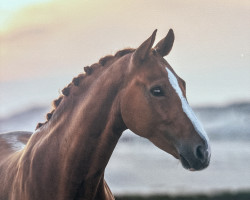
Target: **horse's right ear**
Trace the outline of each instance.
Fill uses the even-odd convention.
[[[149,38],[140,45],[136,50],[133,55],[133,62],[136,63],[140,63],[144,61],[146,59],[150,52],[152,47],[155,40],[155,36],[156,36],[157,29],[156,29]]]
[[[155,50],[163,57],[167,55],[168,55],[172,48],[174,41],[175,38],[174,33],[172,29],[170,29],[168,33],[165,38],[164,38],[160,41],[158,43],[155,47]]]

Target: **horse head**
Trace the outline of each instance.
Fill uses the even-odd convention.
[[[121,102],[121,113],[123,121],[128,128],[138,135],[148,139],[159,148],[169,153],[181,161],[183,167],[192,171],[204,169],[209,165],[210,157],[210,151],[209,140],[205,131],[189,105],[186,96],[186,88],[185,81],[177,75],[173,69],[163,57],[169,54],[172,48],[174,40],[174,35],[173,30],[169,30],[168,34],[152,49],[157,31],[155,30],[152,35],[135,50],[132,55],[129,64],[129,75],[127,81],[127,86],[124,90]]]

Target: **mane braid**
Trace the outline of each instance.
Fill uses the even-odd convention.
[[[48,121],[49,120],[50,120],[53,114],[53,112],[56,110],[52,110],[49,114],[48,112],[46,117]]]
[[[102,66],[105,66],[106,63],[108,63],[108,61],[113,60],[111,59],[115,57],[113,55],[109,55],[107,56],[106,56],[100,59],[99,62]]]
[[[80,81],[80,77],[75,77],[75,79],[74,77],[72,81],[75,86],[78,86]]]
[[[58,99],[54,100],[52,104],[54,108],[57,108],[59,105],[63,98],[63,96],[60,96]]]
[[[129,48],[121,50],[119,50],[115,55],[115,57],[121,57],[127,54],[131,53],[135,51],[135,49]]]
[[[44,123],[38,123],[35,130],[39,129],[40,127],[44,125]]]
[[[62,94],[65,96],[69,96],[70,92],[70,86],[65,87],[62,91]]]
[[[94,65],[84,67],[85,74],[79,74],[77,77],[73,78],[71,83],[62,90],[62,95],[57,99],[52,102],[52,105],[54,109],[51,112],[47,113],[46,118],[48,120],[43,123],[38,123],[35,130],[39,129],[41,127],[49,121],[52,117],[54,112],[61,102],[64,97],[66,96],[66,97],[70,95],[70,88],[73,86],[79,86],[80,82],[84,79],[84,77],[92,74],[95,68],[112,64],[115,60],[135,51],[135,49],[129,48],[125,48],[127,49],[120,50],[116,52],[114,56],[112,55],[108,55],[104,57],[101,58],[98,62],[99,63],[92,64]]]
[[[83,68],[85,69],[84,70],[87,75],[91,75],[92,71],[93,71],[91,67],[87,66]]]

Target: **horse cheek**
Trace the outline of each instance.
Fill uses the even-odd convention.
[[[128,129],[129,129],[138,135],[142,136],[143,137],[148,137],[150,124],[149,123],[151,118],[149,112],[150,114],[150,111],[147,100],[145,98],[142,93],[134,91],[129,91],[126,95],[122,102],[121,111],[124,123],[125,123]]]

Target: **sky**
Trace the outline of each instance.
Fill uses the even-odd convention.
[[[163,38],[171,27],[174,31],[176,37],[173,49],[166,59],[180,76],[187,82],[187,96],[191,105],[219,105],[242,101],[250,101],[250,0],[244,0],[188,0],[105,0],[74,0],[70,1],[62,0],[0,0],[0,108],[0,116],[6,113],[15,111],[22,108],[40,104],[48,104],[59,95],[58,91],[68,84],[74,76],[82,72],[84,66],[97,62],[99,58],[108,54],[114,54],[117,50],[129,47],[137,47],[147,38],[151,35],[154,29],[158,29],[156,42]]]

